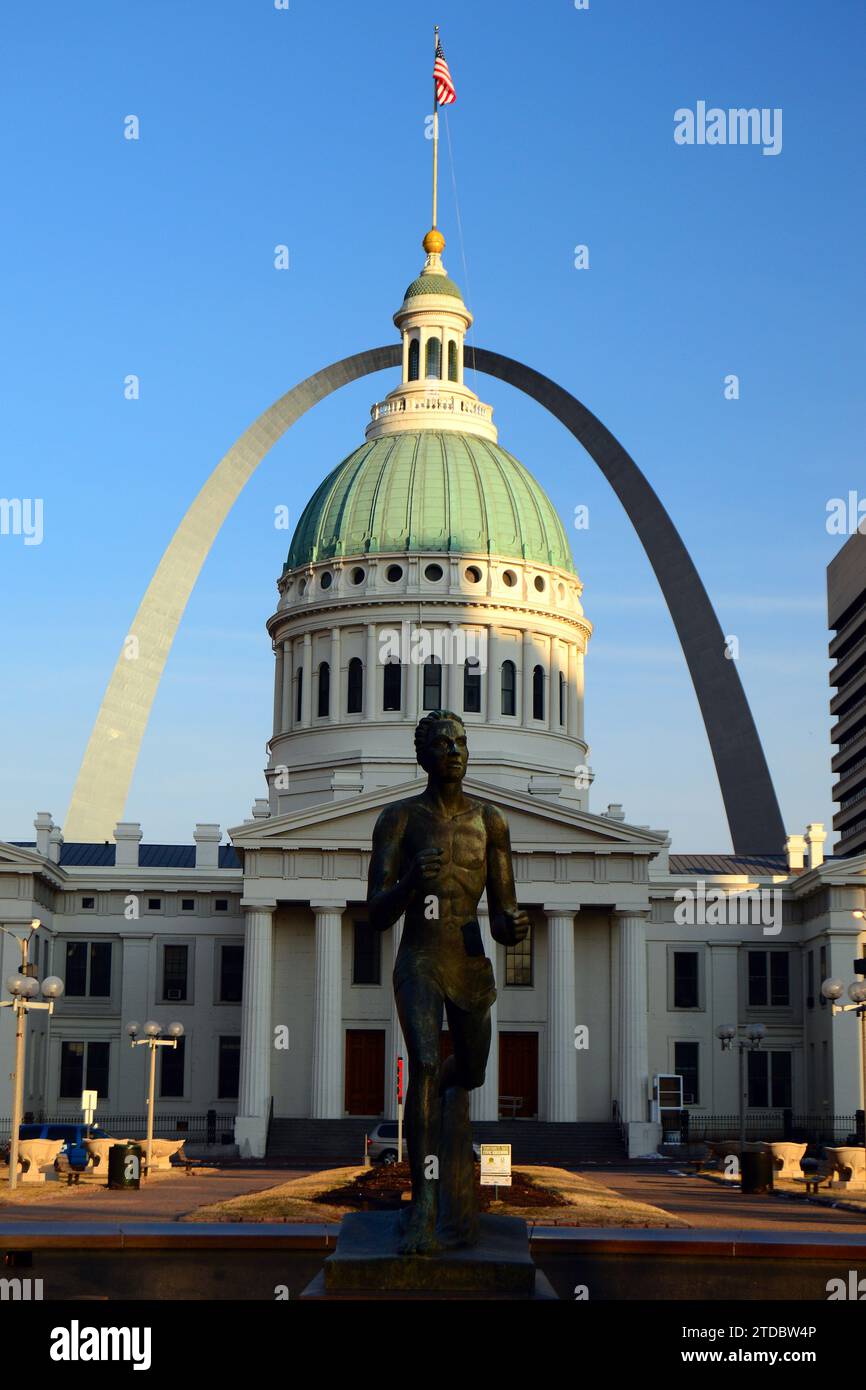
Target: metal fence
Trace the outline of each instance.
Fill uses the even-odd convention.
[[[184,1139],[197,1144],[228,1144],[234,1142],[234,1114],[225,1114],[212,1110],[202,1114],[168,1114],[157,1111],[154,1117],[154,1136],[158,1138]],[[97,1112],[95,1124],[108,1134],[124,1138],[143,1138],[147,1129],[147,1113],[104,1114]],[[43,1112],[26,1112],[22,1122],[41,1124],[77,1124],[83,1121],[79,1110],[66,1114],[47,1114]],[[0,1117],[0,1141],[8,1141],[11,1136],[11,1117]]]
[[[786,1140],[816,1144],[843,1144],[850,1138],[862,1144],[862,1111],[858,1115],[798,1114],[788,1109],[747,1114],[745,1126],[747,1140]],[[738,1114],[703,1115],[688,1111],[687,1138],[693,1141],[709,1140],[713,1141],[738,1138],[740,1133],[740,1118]]]

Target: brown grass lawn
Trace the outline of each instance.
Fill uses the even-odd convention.
[[[515,1169],[538,1186],[555,1195],[559,1204],[548,1206],[534,1204],[525,1208],[497,1203],[489,1209],[495,1213],[521,1216],[529,1222],[542,1225],[633,1227],[686,1227],[688,1223],[656,1207],[622,1197],[594,1178],[552,1167],[523,1165]],[[291,1180],[266,1190],[201,1207],[182,1219],[197,1222],[259,1222],[338,1223],[348,1211],[356,1209],[350,1205],[314,1200],[334,1189],[342,1188],[367,1171],[362,1167],[342,1167]]]

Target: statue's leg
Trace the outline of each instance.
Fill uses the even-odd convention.
[[[438,1234],[442,1245],[447,1247],[466,1246],[477,1243],[479,1231],[470,1117],[470,1091],[483,1083],[491,1039],[491,1023],[489,1006],[479,1011],[467,1012],[446,1001],[446,1009],[453,1045],[453,1055],[443,1067],[441,1086],[442,1123],[439,1149],[440,1169]]]
[[[429,1253],[439,1248],[436,1235],[438,1184],[434,1159],[438,1160],[440,1133],[439,1077],[440,1071],[440,1039],[443,1003],[442,993],[436,985],[423,978],[409,976],[403,979],[396,993],[397,1010],[406,1044],[408,1065],[408,1085],[406,1095],[406,1121],[407,1143],[412,1185],[412,1207],[400,1247],[401,1253]]]

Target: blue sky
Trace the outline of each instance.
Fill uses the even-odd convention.
[[[422,261],[420,239],[429,224],[431,42],[438,21],[459,96],[448,117],[455,181],[443,128],[441,224],[449,241],[445,260],[476,316],[475,342],[530,362],[577,394],[621,439],[665,502],[740,653],[740,668],[790,831],[831,817],[824,568],[841,542],[825,530],[827,499],[863,490],[863,7],[855,0],[730,0],[724,7],[599,0],[579,12],[571,0],[359,4],[212,0],[13,4],[4,17],[0,95],[4,205],[0,286],[0,496],[44,499],[43,544],[0,535],[3,775],[0,785],[0,838],[28,838],[37,808],[61,820],[111,666],[153,569],[192,497],[229,445],[272,400],[320,365],[396,336],[390,317]],[[161,685],[126,811],[151,840],[188,840],[197,819],[237,824],[261,794],[272,699],[272,656],[264,627],[289,538],[272,524],[276,504],[298,515],[316,482],[361,441],[369,404],[389,387],[386,375],[350,386],[303,419],[268,456],[225,524],[193,595]],[[646,558],[614,495],[589,458],[540,407],[482,376],[475,388],[496,407],[501,441],[537,475],[568,523],[579,503],[590,507],[590,529],[570,532],[594,634],[585,670],[595,810],[622,801],[629,820],[672,830],[679,851],[730,847],[717,784],[688,672]],[[677,146],[673,112],[698,103],[783,109],[783,151],[771,158],[752,146]],[[275,244],[289,245],[291,270],[273,269]],[[141,377],[140,400],[123,399],[127,373]],[[140,117],[140,140],[122,138],[126,115]],[[726,374],[740,376],[740,400],[724,399]],[[589,245],[590,269],[573,268],[576,244]]]

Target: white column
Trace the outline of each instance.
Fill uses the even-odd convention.
[[[531,727],[533,703],[532,697],[533,685],[532,675],[535,662],[535,648],[533,635],[530,631],[524,630],[522,645],[522,699],[521,720],[523,727]]]
[[[344,1098],[342,1092],[343,1050],[342,1002],[342,914],[346,906],[345,901],[312,901],[310,905],[315,915],[315,962],[312,1089],[312,1118],[342,1118],[344,1111]]]
[[[275,737],[282,731],[283,680],[284,676],[284,652],[282,644],[278,644],[274,649],[275,659],[274,683],[273,720],[273,736]]]
[[[368,624],[366,630],[366,648],[364,674],[363,714],[367,720],[376,719],[375,701],[376,693],[376,628],[374,624]]]
[[[449,624],[446,649],[443,653],[443,708],[462,714],[462,663],[457,660],[458,654],[458,624]]]
[[[283,645],[284,652],[282,690],[282,731],[292,730],[293,714],[291,706],[293,683],[293,672],[292,645],[290,641],[286,640]]]
[[[390,1020],[391,1024],[389,1042],[390,1053],[386,1060],[386,1085],[387,1089],[385,1111],[388,1118],[397,1119],[396,1070],[396,1060],[399,1054],[404,1059],[404,1103],[405,1101],[405,1089],[408,1079],[408,1064],[405,1042],[399,1020],[391,977],[395,965],[404,926],[404,917],[401,916],[386,935],[382,956],[388,958],[388,936],[390,936],[390,969],[384,982],[389,990],[390,1002]]]
[[[567,698],[567,733],[570,738],[576,738],[578,734],[578,653],[576,644],[570,643],[567,650],[568,655],[567,676],[568,683]]]
[[[486,680],[486,723],[493,724],[500,722],[501,708],[501,677],[500,673],[501,659],[498,635],[494,625],[489,625],[486,631],[487,639],[487,666],[486,675],[482,678]]]
[[[271,1003],[273,948],[273,915],[277,904],[241,902],[245,912],[244,963],[243,975],[240,1072],[238,1108],[235,1124],[235,1140],[243,1157],[265,1157],[267,1126],[271,1095]]]
[[[418,683],[419,669],[418,664],[413,655],[413,644],[411,639],[406,643],[405,660],[403,668],[405,674],[404,719],[413,723],[417,723],[418,713]]]
[[[547,919],[548,1022],[547,1027],[547,1121],[575,1122],[577,1118],[577,1058],[574,1033],[576,1023],[575,980],[575,914],[580,908],[557,906],[544,908]]]
[[[647,1013],[648,1009],[645,912],[622,908],[614,913],[619,922],[619,1057],[618,1097],[621,1121],[645,1123],[648,1117],[647,1085],[648,1073]]]
[[[548,727],[553,732],[558,732],[561,728],[559,716],[559,674],[560,668],[559,645],[557,640],[551,636],[549,640],[548,680],[549,692]]]
[[[303,672],[301,710],[301,725],[305,728],[309,727],[311,722],[312,672],[312,634],[308,632],[303,635],[302,668]]]
[[[338,723],[341,717],[342,686],[341,663],[341,633],[339,627],[335,626],[332,630],[331,635],[330,668],[330,700],[329,705],[330,719],[331,723]]]
[[[582,740],[585,738],[584,721],[584,652],[578,649],[577,654],[576,683],[577,715],[577,737]]]
[[[470,1093],[470,1114],[473,1121],[496,1121],[499,1117],[499,1057],[498,1034],[498,1001],[494,1001],[490,1011],[491,1023],[491,1041],[485,1077],[483,1085]],[[477,908],[477,917],[480,927],[485,953],[493,963],[495,976],[497,972],[497,948],[490,931],[489,911],[486,904]]]

